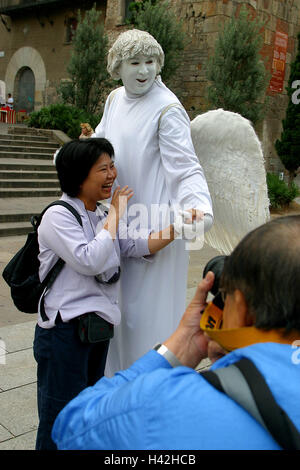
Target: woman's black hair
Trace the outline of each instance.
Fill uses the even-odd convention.
[[[77,139],[69,142],[62,147],[58,153],[55,164],[61,188],[62,191],[71,197],[77,197],[80,191],[80,187],[88,175],[92,167],[101,155],[105,153],[109,155],[112,160],[114,157],[114,150],[112,144],[107,139],[101,138],[88,138],[90,139],[81,140]]]

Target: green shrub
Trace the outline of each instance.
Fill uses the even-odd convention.
[[[275,147],[280,158],[284,166],[289,172],[289,181],[292,182],[294,178],[295,173],[300,166],[300,105],[294,94],[296,86],[299,87],[298,81],[300,76],[300,32],[298,35],[298,51],[295,60],[290,67],[290,76],[288,81],[287,94],[289,98],[285,117],[282,122],[282,129],[281,138],[276,140]]]
[[[103,103],[110,90],[115,87],[115,84],[110,78],[106,68],[108,48],[108,38],[104,28],[104,20],[101,16],[102,12],[96,10],[96,1],[94,5],[90,10],[86,10],[83,5],[83,11],[78,10],[78,24],[72,40],[72,49],[67,69],[69,80],[61,83],[57,89],[63,103],[76,106],[90,113],[95,113],[103,109]]]
[[[223,31],[219,33],[215,43],[214,52],[209,59],[206,70],[207,78],[210,83],[207,89],[208,102],[214,107],[238,113],[250,120],[254,124],[262,119],[265,111],[265,105],[266,99],[265,94],[269,79],[260,51],[264,43],[262,32],[263,23],[257,19],[251,20],[248,9],[243,5],[238,16],[234,14],[230,20],[225,23]]]
[[[267,178],[268,194],[271,208],[277,209],[287,205],[300,195],[300,191],[298,186],[293,181],[290,188],[283,180],[280,180],[278,174],[267,173]]]
[[[154,0],[143,0],[139,2],[131,2],[129,9],[131,13],[131,17],[128,21],[132,22],[137,29],[149,32],[157,41],[161,46],[164,52],[165,56],[164,66],[161,72],[162,80],[167,83],[176,75],[176,72],[182,60],[184,47],[187,43],[187,36],[183,29],[183,22],[176,15],[171,5],[169,0],[160,1]]]
[[[53,129],[60,130],[67,134],[72,139],[78,138],[81,132],[80,123],[83,122],[88,122],[94,129],[100,121],[101,116],[93,115],[73,106],[58,103],[43,108],[39,111],[32,112],[26,123],[30,127],[46,129]]]

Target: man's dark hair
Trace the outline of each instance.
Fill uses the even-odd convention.
[[[91,139],[79,140],[74,140],[67,143],[60,149],[56,158],[56,167],[61,188],[62,191],[71,197],[77,197],[80,191],[80,187],[81,185],[87,177],[92,167],[103,153],[108,154],[113,160],[114,154],[114,150],[111,144],[107,139],[101,138],[89,138]]]
[[[264,329],[283,328],[287,332],[293,329],[300,330],[300,215],[293,215],[274,219],[252,231],[239,243],[230,256],[226,258],[221,283],[222,287],[228,293],[233,293],[235,289],[241,290],[245,297],[250,313],[254,319],[255,327]]]

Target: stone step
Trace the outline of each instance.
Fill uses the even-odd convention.
[[[11,158],[32,159],[39,159],[52,160],[53,162],[53,153],[46,153],[26,152],[17,152],[19,151],[11,152],[6,152],[0,151],[0,159],[3,158]]]
[[[7,170],[12,170],[19,171],[17,170],[30,171],[38,171],[42,172],[47,171],[51,171],[55,170],[55,166],[53,164],[53,159],[51,163],[47,160],[26,159],[6,158],[2,158],[0,161],[0,171]]]
[[[54,188],[59,189],[59,185],[57,180],[35,179],[21,180],[23,179],[7,179],[1,180],[0,178],[0,188]]]
[[[24,222],[31,225],[30,220],[31,222],[31,217],[35,215],[37,215],[42,211],[40,211],[36,212],[18,213],[0,214],[0,223],[17,223]]]
[[[49,179],[53,180],[53,179],[57,180],[57,175],[56,171],[43,171],[45,172],[39,171],[29,171],[21,169],[18,170],[20,171],[8,170],[2,170],[0,164],[0,180],[7,179],[20,179],[24,180],[37,179]]]
[[[43,197],[19,197],[0,199],[0,237],[26,234],[33,229],[30,221],[32,216],[40,214],[50,203],[60,198],[60,193],[59,196]]]
[[[21,235],[25,235],[32,231],[32,225],[25,222],[21,222],[7,223],[8,222],[1,223],[0,221],[0,237],[13,236]]]
[[[26,234],[34,229],[33,228],[30,222],[32,216],[40,214],[50,203],[61,198],[56,196],[54,197],[44,197],[12,198],[0,199],[0,237]]]
[[[35,137],[52,138],[54,129],[44,129],[36,128],[25,126],[19,126],[15,125],[13,126],[8,128],[7,134],[11,136],[15,136],[17,135]]]
[[[7,138],[10,137],[6,135],[4,136],[0,136],[1,137],[0,141],[0,145],[19,146],[34,146],[43,147],[47,146],[52,148],[53,147],[59,147],[59,143],[53,140],[46,139],[45,141],[35,140],[31,140],[30,135],[28,138],[24,139],[20,139],[14,140],[16,139]]]
[[[0,135],[0,237],[24,235],[33,230],[30,220],[32,216],[40,214],[47,205],[61,197],[61,192],[55,167],[53,163],[53,155],[60,146],[59,142],[65,140],[57,131],[34,129],[13,126],[13,128],[9,128],[8,133]]]
[[[46,136],[41,135],[21,134],[0,134],[0,140],[17,141],[24,141],[41,142],[47,142],[51,141],[51,138]]]
[[[31,135],[27,134],[23,135],[5,134],[0,134],[0,143],[7,142],[15,144],[15,145],[20,144],[20,145],[25,142],[29,142],[31,144],[38,145],[51,144],[55,144],[59,145],[57,141],[50,137],[40,136]]]
[[[37,147],[18,145],[20,146],[10,145],[1,145],[1,142],[0,144],[0,153],[22,153],[20,154],[33,152],[41,154],[46,154],[44,153],[51,154],[53,158],[54,153],[57,149],[57,147],[46,147]]]
[[[60,198],[59,197],[55,196],[49,196],[37,198],[35,197],[22,198],[24,197],[17,198],[19,197],[12,198],[0,199],[0,217],[8,216],[10,217],[14,217],[14,215],[20,216],[24,214],[30,214],[27,220],[30,221],[31,214],[38,214],[42,212],[44,208],[52,202]]]
[[[50,188],[38,188],[29,189],[31,188],[26,189],[20,188],[9,188],[3,189],[4,188],[0,189],[0,198],[7,198],[40,197],[61,197],[61,193],[62,194],[60,189]]]

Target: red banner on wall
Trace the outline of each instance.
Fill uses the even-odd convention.
[[[269,91],[275,93],[279,93],[283,91],[284,78],[285,72],[286,56],[288,44],[288,35],[285,33],[280,31],[276,31],[273,57],[272,66],[272,74],[271,79],[269,85]]]

